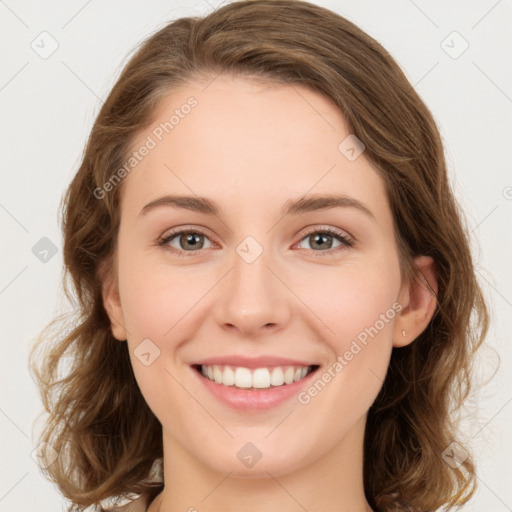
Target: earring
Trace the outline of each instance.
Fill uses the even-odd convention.
[[[406,337],[406,331],[404,330],[400,331],[402,332],[402,336],[405,337]]]

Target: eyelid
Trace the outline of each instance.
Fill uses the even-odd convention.
[[[157,243],[160,246],[164,246],[172,239],[176,236],[181,234],[190,233],[194,233],[199,234],[204,236],[214,243],[211,239],[212,237],[207,232],[206,228],[194,226],[189,226],[185,225],[167,231],[162,235],[158,238]],[[197,251],[182,251],[185,252],[199,252]]]
[[[300,241],[307,236],[311,234],[320,232],[323,233],[327,233],[334,236],[339,237],[343,239],[348,242],[355,243],[356,241],[354,237],[346,231],[339,228],[336,228],[329,225],[314,225],[311,227],[304,228],[306,231],[302,233],[302,237]]]
[[[306,228],[306,232],[302,231],[301,238],[293,245],[295,246],[304,240],[308,236],[315,233],[325,233],[339,239],[343,246],[321,251],[308,250],[316,256],[326,255],[338,252],[344,249],[347,249],[355,245],[356,242],[353,236],[343,230],[329,226],[314,225]],[[185,225],[170,230],[166,232],[157,240],[157,245],[169,250],[178,256],[191,255],[195,253],[201,253],[202,249],[195,251],[186,251],[173,248],[167,245],[168,242],[178,235],[188,233],[194,233],[202,235],[209,239],[212,244],[217,244],[211,239],[212,237],[206,232],[206,228],[194,226],[189,226]]]
[[[294,246],[300,243],[309,236],[315,233],[327,234],[335,238],[340,242],[340,246],[321,251],[307,250],[307,254],[316,257],[327,257],[332,256],[334,257],[347,250],[353,247],[356,243],[355,239],[345,231],[340,229],[329,226],[313,226],[304,233],[302,235],[299,241]]]

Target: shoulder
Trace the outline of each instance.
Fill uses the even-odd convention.
[[[84,512],[146,512],[150,504],[162,490],[163,486],[163,458],[157,458],[153,463],[147,481],[160,484],[160,488],[156,487],[150,491],[140,494],[127,493],[119,496],[115,496],[102,500],[99,506],[87,508]]]
[[[116,507],[113,511],[118,512],[146,512],[147,508],[147,500],[146,496],[141,496],[120,507]]]
[[[103,500],[100,505],[92,506],[84,510],[84,512],[147,512],[148,500],[146,495],[133,495],[131,496],[127,496],[123,498],[112,498]]]

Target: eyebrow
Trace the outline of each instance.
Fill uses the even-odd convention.
[[[375,217],[371,211],[362,203],[357,199],[341,194],[331,194],[327,195],[316,195],[304,196],[298,199],[286,201],[281,211],[281,216],[294,215],[321,210],[333,208],[354,208],[362,212],[375,221]],[[211,200],[205,197],[193,196],[188,196],[166,195],[156,199],[145,205],[140,212],[139,217],[145,215],[150,211],[160,207],[172,207],[185,209],[208,215],[218,216],[221,210],[218,204]]]

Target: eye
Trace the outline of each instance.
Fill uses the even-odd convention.
[[[170,247],[179,256],[187,256],[183,253],[192,253],[205,248],[210,248],[212,244],[206,234],[199,230],[195,229],[182,229],[166,234],[162,239],[158,241],[158,245]],[[210,246],[205,246],[205,239],[209,242]]]
[[[335,229],[331,228],[320,229],[316,228],[315,230],[310,230],[299,244],[305,241],[309,242],[313,251],[320,254],[313,254],[316,256],[331,254],[340,250],[343,250],[354,245],[354,241],[349,238],[343,233]],[[334,241],[339,241],[339,245],[333,247]]]
[[[193,252],[198,252],[202,249],[211,248],[213,245],[208,236],[199,229],[184,229],[176,230],[166,234],[163,238],[158,241],[159,246],[169,249],[178,256],[193,256]],[[348,248],[354,246],[354,241],[344,233],[333,228],[328,227],[323,229],[318,228],[308,231],[297,245],[299,245],[305,241],[310,242],[314,256],[325,256]],[[334,245],[337,241],[339,245]]]

